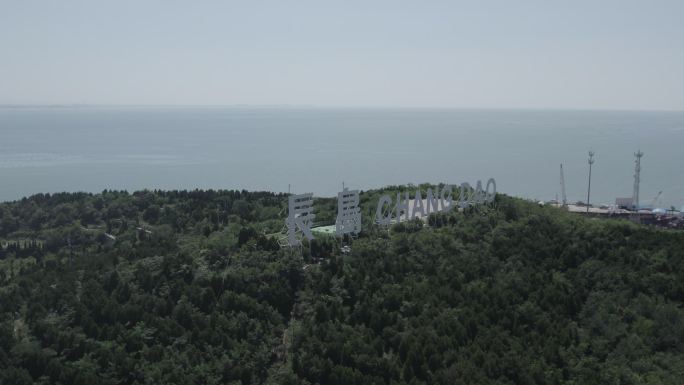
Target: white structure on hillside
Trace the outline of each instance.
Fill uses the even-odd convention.
[[[349,190],[345,187],[343,191],[338,193],[338,212],[336,222],[336,235],[343,236],[346,234],[351,234],[358,235],[361,231],[361,218],[359,190]]]
[[[315,218],[313,211],[313,193],[307,193],[296,195],[290,195],[288,205],[288,216],[286,220],[287,234],[287,246],[300,246],[304,237],[310,240],[314,239],[311,229]]]

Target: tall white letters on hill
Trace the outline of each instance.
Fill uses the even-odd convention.
[[[376,211],[376,223],[381,226],[389,226],[392,221],[392,198],[388,195],[382,195],[379,199]]]
[[[306,194],[293,195],[289,196],[288,212],[288,216],[286,220],[287,232],[287,238],[289,246],[297,246],[301,245],[302,235],[309,240],[315,239],[311,231],[315,215],[313,212],[313,193],[304,193]]]
[[[414,199],[410,201],[408,192],[398,193],[394,205],[391,197],[386,194],[379,197],[376,213],[376,223],[381,226],[387,226],[391,224],[418,218],[422,219],[431,214],[441,212],[448,212],[455,207],[463,209],[467,207],[493,203],[496,192],[496,181],[491,177],[487,182],[486,189],[483,190],[481,181],[477,181],[475,189],[468,183],[462,183],[459,187],[458,201],[454,202],[453,185],[446,185],[439,191],[439,195],[430,188],[427,189],[426,199],[423,199],[420,188],[416,189]]]
[[[392,224],[415,219],[426,220],[429,215],[435,213],[446,213],[453,209],[465,209],[469,207],[494,203],[496,192],[496,181],[490,177],[484,189],[481,181],[477,181],[474,188],[468,183],[461,183],[457,190],[458,196],[454,194],[455,187],[451,185],[444,185],[439,189],[427,188],[425,199],[419,186],[411,197],[407,191],[396,193],[396,202],[387,193],[380,196],[376,209],[375,223],[380,226],[386,227]],[[277,240],[282,247],[291,247],[300,246],[304,237],[310,241],[314,239],[313,232],[326,234],[331,232],[331,226],[327,225],[313,228],[313,222],[315,218],[313,207],[313,192],[288,196],[288,216],[285,221],[284,234]],[[344,188],[338,195],[338,207],[334,234],[339,237],[349,234],[358,235],[362,230],[362,220],[359,190],[351,190]]]
[[[359,205],[360,201],[359,196],[359,190],[348,190],[346,187],[343,191],[338,193],[338,212],[336,222],[336,234],[341,237],[346,234],[358,234],[361,230],[361,214]]]

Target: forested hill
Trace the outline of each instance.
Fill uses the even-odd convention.
[[[583,384],[683,384],[684,373],[684,233],[648,228],[622,221],[587,219],[499,194],[493,205],[433,216],[427,225],[415,220],[383,230],[370,225],[380,190],[361,193],[365,231],[351,243],[351,253],[342,255],[337,239],[321,237],[302,248],[302,255],[281,249],[276,241],[286,215],[287,195],[244,191],[146,191],[133,193],[106,191],[100,194],[68,194],[38,195],[0,206],[0,384]],[[316,200],[316,221],[331,225],[336,213],[335,199]]]

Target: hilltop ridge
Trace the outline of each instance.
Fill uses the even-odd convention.
[[[678,383],[684,374],[684,233],[635,225],[626,221],[590,219],[498,194],[493,205],[432,215],[427,221],[413,220],[383,228],[373,225],[373,206],[382,193],[397,191],[400,185],[362,193],[363,230],[358,239],[341,241],[333,237],[320,237],[301,248],[301,253],[279,247],[276,234],[282,230],[287,208],[287,194],[240,191],[159,191],[40,194],[0,206],[0,384],[121,384],[169,383],[244,384],[533,384]],[[335,221],[336,199],[316,199],[316,221],[324,225]],[[343,244],[351,246],[349,253],[340,251]]]

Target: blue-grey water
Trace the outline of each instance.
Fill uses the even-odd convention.
[[[23,108],[0,107],[0,201],[11,200],[41,192],[121,190],[218,188],[287,191],[290,183],[294,192],[311,192],[320,196],[334,196],[344,181],[348,187],[365,189],[392,184],[431,182],[468,183],[495,177],[500,192],[535,199],[553,199],[560,195],[559,164],[563,162],[569,201],[587,200],[587,149],[596,151],[592,180],[592,203],[613,203],[616,196],[631,196],[633,183],[633,153],[640,148],[645,154],[642,160],[641,202],[648,205],[659,191],[663,191],[657,206],[684,205],[684,112],[386,109],[361,109],[197,107],[59,107]]]

